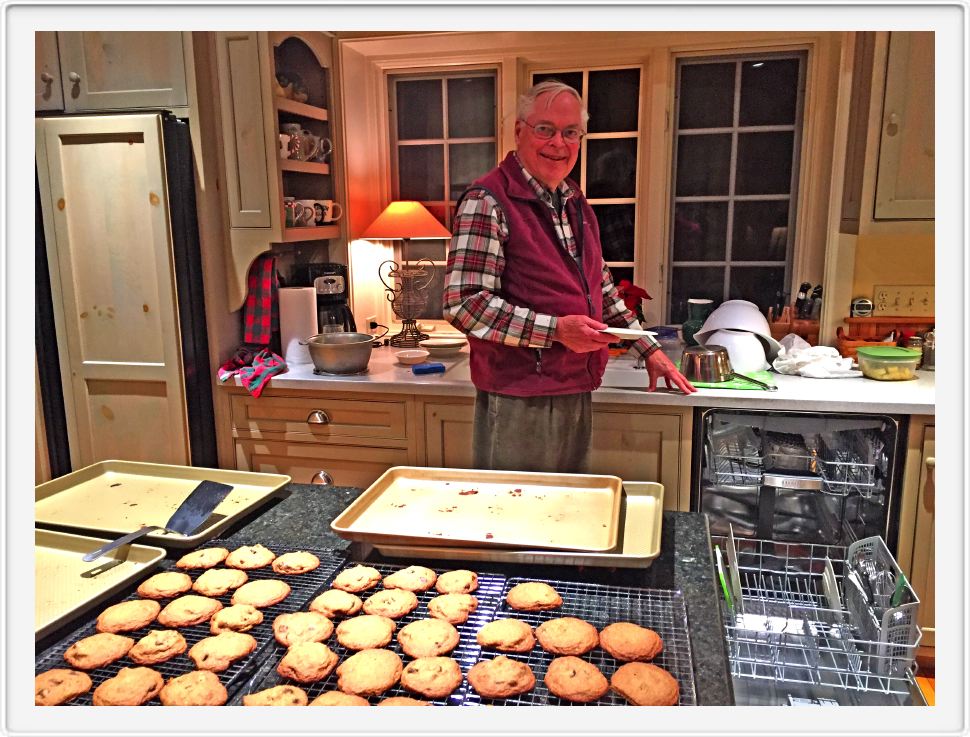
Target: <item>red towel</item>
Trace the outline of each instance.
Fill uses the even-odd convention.
[[[256,259],[250,269],[248,277],[248,291],[244,309],[244,333],[243,342],[250,345],[269,346],[273,332],[279,329],[278,286],[274,255],[264,254]]]

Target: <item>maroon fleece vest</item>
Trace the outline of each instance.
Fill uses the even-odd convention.
[[[566,212],[573,233],[582,248],[582,266],[560,245],[550,208],[539,199],[527,180],[515,156],[511,152],[498,167],[476,181],[469,189],[484,187],[496,198],[507,219],[510,236],[504,248],[506,263],[501,279],[501,297],[513,305],[556,316],[583,314],[602,320],[602,254],[598,226],[592,209],[574,184],[570,184],[577,192],[566,201]],[[512,396],[562,395],[593,391],[600,385],[608,357],[607,348],[587,353],[576,353],[557,342],[544,349],[514,347],[469,336],[471,378],[477,389]]]

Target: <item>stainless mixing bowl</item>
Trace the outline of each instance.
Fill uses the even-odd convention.
[[[354,332],[338,332],[315,335],[300,343],[307,345],[314,366],[317,371],[332,374],[353,374],[363,372],[367,367],[371,356],[373,339],[371,335]]]

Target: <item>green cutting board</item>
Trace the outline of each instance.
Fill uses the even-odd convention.
[[[765,391],[762,388],[743,379],[733,378],[724,382],[703,382],[695,381],[691,382],[696,388],[728,389]],[[768,371],[765,370],[761,371],[755,371],[748,374],[753,378],[773,386],[775,385],[772,373]]]

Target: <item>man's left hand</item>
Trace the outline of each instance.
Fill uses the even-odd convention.
[[[698,391],[686,378],[660,349],[651,352],[646,359],[646,366],[649,376],[649,385],[647,391],[652,392],[656,390],[658,377],[664,377],[668,387],[680,389],[685,395]]]

